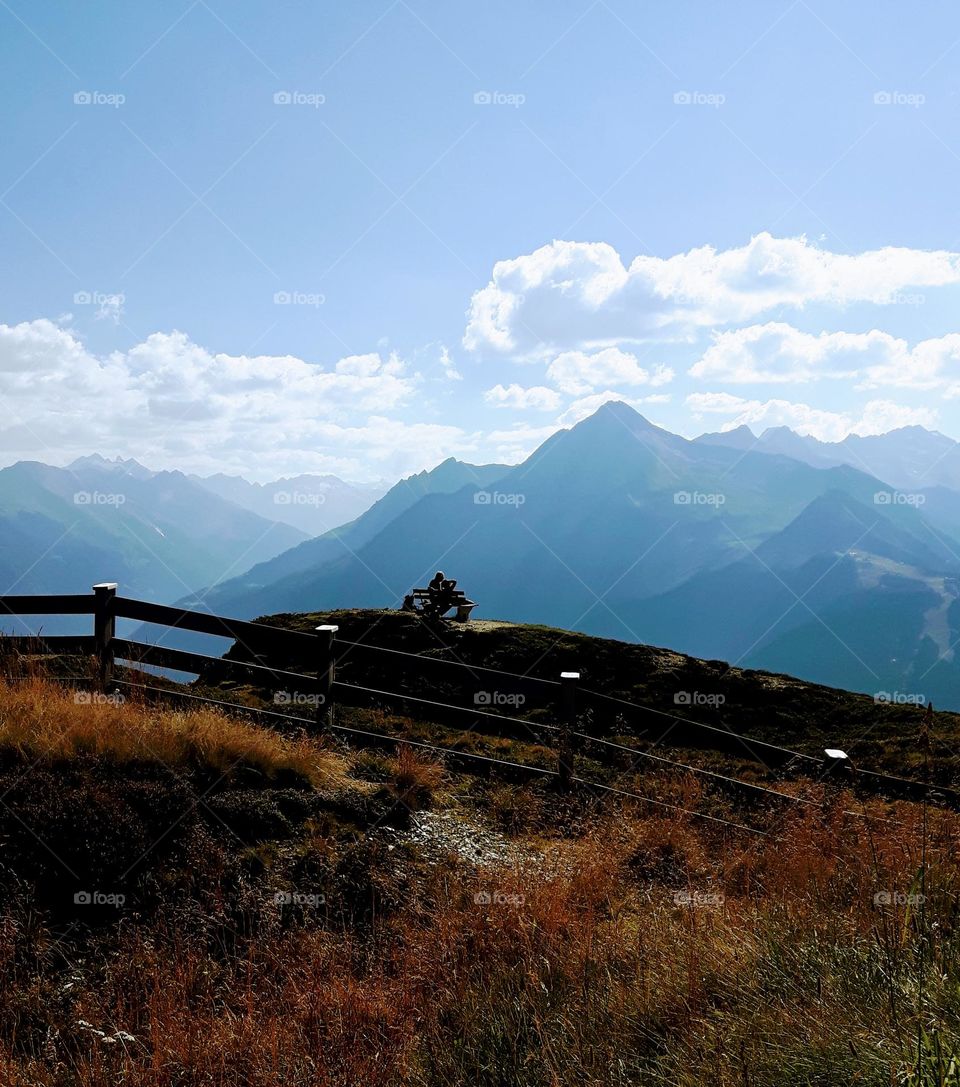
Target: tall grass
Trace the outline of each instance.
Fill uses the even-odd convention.
[[[811,804],[749,811],[769,832],[762,838],[641,805],[607,806],[570,824],[571,801],[528,786],[471,791],[454,781],[462,816],[485,826],[516,826],[518,840],[537,841],[514,866],[432,860],[405,844],[402,832],[373,830],[364,837],[313,828],[296,841],[226,861],[228,844],[191,854],[192,881],[156,881],[150,917],[123,916],[95,930],[56,931],[38,912],[29,884],[6,878],[0,916],[0,1083],[49,1087],[279,1085],[423,1087],[665,1084],[671,1087],[955,1087],[960,1049],[960,818],[951,812],[856,798],[824,787],[806,789]],[[0,753],[55,760],[89,750],[120,761],[148,758],[155,743],[167,757],[225,766],[242,752],[268,775],[290,768],[321,782],[346,770],[329,751],[307,740],[283,740],[213,715],[176,714],[140,706],[78,706],[71,695],[28,684],[0,688]],[[395,795],[450,798],[439,768],[407,752],[385,766]],[[313,903],[299,908],[272,902],[279,871]],[[514,825],[503,808],[508,800],[525,813]],[[703,800],[680,781],[688,806]],[[923,952],[923,1000],[917,965]]]
[[[83,754],[101,756],[116,763],[153,762],[179,768],[198,767],[225,773],[240,765],[257,770],[269,780],[292,774],[317,787],[326,788],[344,783],[346,765],[342,757],[303,734],[287,736],[229,716],[213,708],[176,710],[114,695],[106,696],[85,690],[72,690],[36,676],[15,680],[0,678],[0,753],[15,754],[29,761],[55,762]]]

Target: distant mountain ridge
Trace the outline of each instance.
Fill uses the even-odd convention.
[[[0,471],[0,591],[12,593],[85,592],[94,581],[118,580],[127,594],[170,603],[187,590],[217,581],[294,546],[306,537],[297,529],[259,516],[202,488],[180,472],[153,472],[132,461],[110,461],[90,456],[63,468],[23,460]],[[49,620],[44,629],[53,633]]]
[[[264,593],[284,592],[274,588],[278,585],[297,584],[297,578],[313,569],[351,556],[389,526],[391,522],[428,495],[453,493],[466,486],[487,487],[510,469],[505,465],[472,465],[450,457],[430,471],[423,471],[401,480],[355,521],[309,540],[271,560],[258,564],[241,576],[227,581],[204,594],[204,606],[224,614],[252,613],[262,609],[270,598]]]
[[[272,503],[272,491],[219,476],[211,487],[180,473],[153,473],[134,462],[83,457],[69,471],[24,463],[0,472],[0,527],[8,541],[0,566],[25,591],[74,591],[79,569],[121,581],[125,592],[244,618],[347,607],[396,607],[411,588],[442,568],[479,604],[474,616],[542,623],[792,674],[837,687],[960,707],[960,486],[949,486],[957,442],[914,426],[878,436],[828,444],[775,427],[756,438],[746,427],[688,440],[653,424],[624,403],[610,401],[576,426],[558,431],[519,465],[471,465],[451,459],[399,482],[353,520],[309,540],[302,535],[275,546],[292,527],[269,522],[216,492],[234,487]],[[74,526],[68,524],[78,477],[93,496],[124,480],[124,501],[108,519],[93,498]],[[48,549],[65,530],[71,546]],[[299,477],[276,486],[310,486]]]
[[[205,599],[214,610],[247,618],[270,613],[397,605],[409,588],[442,567],[480,604],[474,615],[542,623],[771,668],[854,690],[933,693],[945,704],[960,706],[952,643],[960,637],[960,492],[941,486],[918,498],[898,493],[896,483],[864,471],[847,444],[841,452],[788,433],[773,434],[760,449],[750,432],[735,433],[727,440],[685,439],[652,424],[627,405],[612,401],[569,430],[556,432],[521,464],[483,472],[450,462],[396,487],[353,525],[315,540],[216,587]],[[909,430],[868,446],[875,461],[893,461],[902,445],[914,450],[898,478],[922,476],[921,450],[943,459],[942,436],[923,437]]]
[[[745,424],[729,431],[704,434],[694,440],[698,443],[723,446],[741,450],[786,455],[818,467],[833,467],[843,464],[857,468],[892,486],[904,489],[925,489],[941,485],[960,491],[960,444],[945,435],[915,425],[899,428],[882,435],[863,436],[852,434],[838,442],[823,442],[813,437],[801,435],[784,426],[768,428],[757,437]]]
[[[266,518],[291,525],[310,536],[318,536],[355,519],[387,492],[387,483],[365,484],[348,483],[335,476],[303,474],[262,484],[249,481],[240,476],[219,473],[208,477],[194,475],[190,478],[212,492]]]
[[[384,482],[365,484],[349,483],[333,475],[302,474],[262,484],[250,481],[239,475],[216,473],[209,476],[189,474],[187,478],[212,493],[268,520],[290,525],[309,536],[317,536],[353,520],[387,492],[388,485]],[[131,459],[102,457],[99,453],[76,458],[65,470],[77,472],[91,470],[114,473],[141,480],[160,474]]]

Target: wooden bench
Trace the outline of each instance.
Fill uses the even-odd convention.
[[[463,591],[455,589],[450,596],[447,611],[451,607],[456,607],[455,622],[468,622],[472,610],[477,606],[477,602],[468,599]],[[434,594],[427,588],[414,588],[410,594],[414,602],[422,605],[428,605],[434,602]]]

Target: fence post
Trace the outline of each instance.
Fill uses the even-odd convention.
[[[94,606],[94,629],[95,649],[98,660],[100,692],[107,693],[112,680],[114,664],[114,641],[116,620],[113,605],[118,585],[112,582],[97,583],[92,586],[95,595]]]
[[[319,732],[329,732],[333,724],[333,687],[335,675],[335,653],[334,644],[338,626],[325,624],[315,628],[319,640],[318,691],[321,697],[316,708],[316,722]]]
[[[559,785],[562,791],[568,791],[572,788],[575,768],[575,746],[573,734],[576,728],[576,692],[580,676],[580,672],[561,672],[561,694],[562,730],[560,734],[558,748],[558,761]]]

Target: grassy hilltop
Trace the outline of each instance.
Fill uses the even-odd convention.
[[[299,731],[279,732],[209,710],[185,710],[74,693],[39,676],[0,681],[0,1081],[13,1087],[93,1085],[386,1084],[395,1087],[660,1083],[689,1087],[955,1084],[960,994],[958,910],[960,817],[950,811],[860,796],[808,779],[766,775],[790,801],[759,793],[752,800],[692,773],[643,762],[586,766],[597,779],[660,801],[660,806],[584,788],[565,796],[548,780],[521,784],[459,772],[406,746],[394,754],[353,748]],[[902,719],[916,738],[917,711],[719,666],[640,646],[595,641],[542,628],[491,626],[455,631],[456,653],[473,662],[521,672],[544,652],[543,675],[574,662],[597,690],[674,705],[671,684],[714,681],[731,696],[723,708],[744,730],[810,749],[843,719],[866,725],[878,714],[887,750]],[[442,651],[410,617],[338,612],[343,637],[388,636],[395,648]],[[344,723],[398,735],[451,739],[443,726],[375,707],[342,710]],[[460,736],[457,744],[545,766],[553,753],[531,742]],[[746,768],[736,757],[684,751],[691,764]],[[282,623],[310,627],[317,616],[282,618]],[[938,735],[954,726],[943,714]],[[257,691],[234,689],[252,703]]]
[[[888,701],[803,681],[791,676],[734,667],[723,661],[706,661],[663,648],[600,638],[543,626],[487,621],[445,625],[438,633],[409,613],[384,610],[339,610],[319,613],[262,616],[258,622],[311,633],[318,624],[332,623],[339,627],[338,638],[515,673],[557,680],[561,671],[580,671],[582,686],[651,709],[641,725],[610,712],[588,723],[602,734],[617,734],[669,748],[684,746],[684,718],[819,757],[825,747],[842,747],[862,767],[913,777],[922,772],[924,756],[918,740],[923,718],[923,706]],[[402,658],[378,658],[372,663],[345,649],[338,664],[338,676],[345,681],[443,701],[450,698],[470,705],[474,691],[493,683],[488,676],[467,674],[461,682],[440,675],[421,680]],[[960,740],[960,713],[936,712],[932,723],[930,755],[934,779],[948,785],[954,780]],[[505,712],[555,722],[555,705],[530,702],[518,709],[507,707]],[[315,669],[315,660],[268,652],[265,660],[274,667]],[[729,757],[750,755],[743,745],[729,743]],[[757,773],[749,756],[742,766],[744,772]]]

